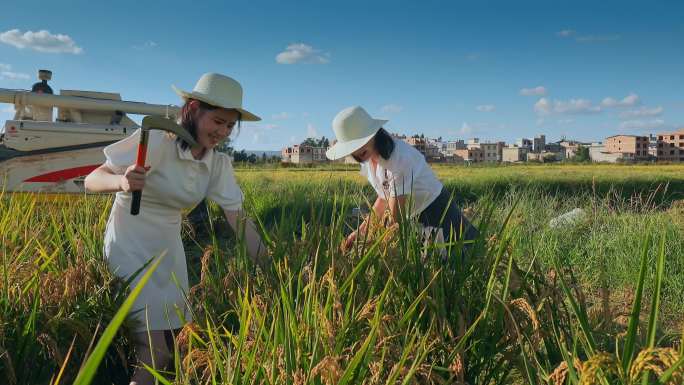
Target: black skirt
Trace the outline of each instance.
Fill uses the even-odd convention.
[[[419,214],[419,221],[423,226],[436,228],[440,228],[443,234],[444,240],[449,242],[453,230],[453,237],[452,242],[460,240],[474,240],[479,236],[479,232],[471,223],[468,219],[464,217],[460,209],[453,200],[450,202],[451,195],[444,186],[439,196],[425,209]],[[464,245],[467,250],[469,245]]]

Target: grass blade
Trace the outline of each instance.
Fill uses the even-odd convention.
[[[117,311],[112,320],[104,331],[102,336],[96,345],[92,353],[85,362],[83,369],[79,372],[73,385],[90,385],[105,354],[116,333],[128,314],[135,301],[148,281],[163,259],[166,254],[162,254],[150,267],[141,278],[141,279],[128,296],[121,307]]]
[[[641,310],[641,303],[643,295],[643,289],[647,270],[648,252],[649,246],[651,242],[651,234],[649,230],[643,243],[642,248],[640,273],[639,276],[633,305],[629,321],[625,345],[622,357],[622,363],[624,372],[627,372],[632,363],[636,342],[636,334],[639,323],[639,318]]]

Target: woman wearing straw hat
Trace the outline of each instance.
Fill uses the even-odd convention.
[[[198,145],[192,146],[184,140],[156,130],[150,131],[147,168],[135,166],[139,132],[104,149],[106,162],[90,174],[85,181],[86,190],[94,192],[117,192],[107,225],[104,243],[105,256],[112,272],[121,277],[129,277],[140,269],[153,257],[165,253],[164,258],[136,301],[131,314],[138,321],[136,354],[139,362],[162,370],[170,361],[174,348],[168,344],[173,331],[180,328],[191,319],[183,294],[188,292],[188,279],[186,259],[181,239],[181,211],[192,207],[206,197],[220,205],[232,229],[243,231],[249,255],[257,262],[262,263],[267,251],[252,221],[242,214],[243,195],[236,181],[229,156],[214,150],[243,121],[257,121],[261,119],[242,108],[242,86],[232,78],[217,73],[207,73],[200,78],[192,92],[174,89],[185,102],[179,113],[179,122],[195,139]],[[141,385],[152,384],[154,378],[143,368],[137,368],[130,383]],[[139,216],[129,215],[133,191],[143,190]]]
[[[326,156],[333,161],[350,155],[361,164],[361,174],[367,178],[377,194],[373,207],[374,214],[380,219],[388,209],[394,222],[398,221],[400,213],[405,213],[412,218],[416,218],[425,229],[434,229],[433,239],[449,239],[452,234],[454,239],[474,240],[479,233],[462,214],[459,208],[451,201],[449,193],[435,175],[420,152],[405,142],[392,137],[383,127],[387,120],[373,119],[362,107],[354,106],[345,109],[338,113],[332,123],[337,141],[327,152]],[[369,221],[368,217],[358,228],[347,237],[343,246],[347,250],[355,241],[359,235],[365,233]]]

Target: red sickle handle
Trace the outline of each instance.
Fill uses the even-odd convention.
[[[149,131],[141,128],[140,135],[140,139],[137,152],[136,166],[143,167],[145,166],[146,157],[149,134]],[[133,194],[130,215],[138,215],[140,210],[140,204],[142,196],[142,190],[133,191]]]

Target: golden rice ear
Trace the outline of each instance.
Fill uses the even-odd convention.
[[[603,383],[599,380],[603,377],[610,375],[617,375],[621,369],[615,355],[604,352],[599,352],[586,361],[583,366],[579,384],[582,385],[593,385]]]
[[[53,337],[46,333],[41,333],[37,338],[38,343],[43,347],[49,357],[53,359],[55,363],[59,366],[64,362],[64,358],[59,348],[57,341]]]
[[[205,248],[205,249],[201,258],[201,265],[200,284],[204,284],[209,276],[210,269],[210,265],[213,255],[214,250],[213,246],[209,246]]]
[[[569,372],[567,363],[568,362],[564,361],[559,364],[549,376],[549,382],[554,385],[565,385],[566,383],[567,373]],[[580,360],[575,358],[573,361],[573,366],[576,373],[581,377],[583,369],[583,364]]]
[[[647,373],[650,372],[659,377],[666,371],[675,365],[681,359],[678,351],[672,348],[648,348],[639,352],[632,364],[629,375],[632,382],[635,383]],[[673,374],[668,384],[682,384],[684,381],[684,369],[681,365]]]
[[[565,385],[568,369],[567,361],[563,361],[557,366],[549,376],[548,382],[553,385]]]
[[[315,378],[319,376],[323,380],[324,384],[328,385],[332,385],[337,384],[339,380],[342,375],[343,371],[339,363],[340,357],[338,356],[326,356],[315,366],[311,372],[311,378]]]
[[[185,325],[181,330],[176,337],[175,342],[179,349],[184,350],[188,349],[192,338],[194,338],[192,334],[198,334],[200,330],[196,323],[190,322]]]
[[[463,381],[465,371],[465,367],[463,358],[461,353],[457,353],[453,361],[449,367],[449,370],[452,376],[460,381]]]
[[[195,348],[186,355],[182,361],[182,366],[185,376],[189,378],[192,374],[196,375],[201,371],[199,378],[201,379],[201,383],[207,383],[211,377],[212,358],[210,352],[205,349],[199,349]]]

